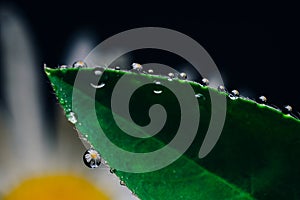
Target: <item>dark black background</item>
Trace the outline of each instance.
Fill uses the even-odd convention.
[[[191,37],[200,43],[209,53],[219,68],[228,89],[239,89],[243,95],[254,98],[261,94],[266,95],[271,102],[279,106],[289,104],[299,109],[300,105],[299,86],[299,33],[298,28],[300,20],[295,16],[293,11],[275,11],[268,7],[262,8],[259,12],[250,8],[246,11],[233,7],[229,10],[221,5],[208,11],[205,6],[194,5],[188,8],[183,4],[172,3],[164,5],[147,1],[137,4],[126,2],[120,3],[114,2],[110,5],[103,1],[93,2],[82,1],[78,2],[55,2],[51,1],[29,2],[16,1],[7,3],[17,6],[32,30],[33,36],[39,50],[39,59],[41,66],[45,61],[48,66],[56,66],[65,62],[64,57],[66,46],[74,33],[83,30],[90,30],[95,36],[97,43],[117,33],[133,28],[148,26],[164,27],[179,31]],[[233,14],[231,10],[237,10],[239,14]],[[45,93],[49,93],[48,88]]]

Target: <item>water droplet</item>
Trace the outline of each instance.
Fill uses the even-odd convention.
[[[69,68],[68,65],[62,65],[58,68],[62,69],[66,69]]]
[[[89,135],[85,134],[85,137],[88,138],[88,136]]]
[[[114,174],[116,171],[114,168],[110,168],[110,173]]]
[[[187,79],[187,74],[183,72],[179,74],[178,77],[178,78],[183,80]]]
[[[292,106],[288,105],[285,105],[282,110],[283,113],[286,114],[291,114],[292,110],[293,112]]]
[[[265,104],[267,102],[267,98],[264,96],[260,96],[257,100],[258,103]]]
[[[74,67],[72,68],[86,68],[87,66],[87,64],[85,62],[81,61],[78,61],[74,62],[72,66]]]
[[[113,69],[118,70],[120,70],[120,68],[121,67],[117,66]]]
[[[202,84],[205,86],[208,86],[209,84],[209,80],[207,78],[203,78],[202,80]]]
[[[172,81],[175,76],[175,74],[173,73],[168,73],[168,81]]]
[[[237,90],[232,90],[231,93],[233,96],[238,97],[240,96],[239,91]]]
[[[101,76],[105,70],[105,68],[100,66],[98,66],[94,68],[93,71],[96,76]]]
[[[89,84],[94,88],[97,89],[103,88],[105,85],[105,83],[102,83],[98,85],[96,85],[92,83]]]
[[[83,160],[86,166],[88,166],[90,168],[95,168],[99,167],[101,163],[101,159],[100,155],[96,150],[91,148],[92,149],[89,149],[85,152],[83,156]]]
[[[162,90],[158,87],[160,86],[156,87],[155,88],[153,92],[156,94],[161,94],[162,92]],[[153,82],[157,85],[161,85],[161,82],[157,81],[155,81]]]
[[[161,94],[162,92],[162,90],[154,90],[154,93],[157,94]]]
[[[227,92],[226,88],[222,85],[219,85],[221,86],[217,86],[219,87],[217,88],[219,92]]]
[[[132,69],[137,71],[141,71],[143,68],[141,64],[137,63],[132,63]]]
[[[172,79],[175,77],[175,74],[171,72],[172,73],[168,73],[168,77]]]
[[[236,90],[232,90],[230,94],[229,93],[229,98],[231,98],[233,100],[237,99],[239,96],[240,95],[238,91]]]
[[[77,117],[75,113],[73,112],[69,112],[67,115],[68,121],[69,121],[73,124],[77,123]]]
[[[126,186],[125,182],[121,180],[120,183],[121,186]]]
[[[149,68],[148,73],[154,73],[154,72],[151,68],[150,70]]]
[[[197,98],[200,98],[204,100],[206,99],[204,95],[199,93],[197,94],[195,94],[196,99]]]

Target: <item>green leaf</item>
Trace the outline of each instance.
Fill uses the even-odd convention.
[[[177,148],[167,147],[169,152],[180,155],[177,160],[164,168],[149,172],[137,173],[116,170],[116,175],[125,183],[127,187],[141,199],[263,199],[300,199],[300,163],[299,159],[300,151],[300,121],[294,118],[268,106],[260,104],[245,98],[238,98],[233,100],[225,93],[221,93],[214,89],[188,81],[173,80],[170,84],[179,87],[188,84],[193,88],[196,94],[201,94],[197,100],[199,107],[188,112],[200,111],[201,117],[197,134],[187,151],[182,156]],[[117,147],[126,151],[138,153],[152,152],[163,147],[171,141],[178,128],[180,121],[181,111],[175,96],[166,88],[151,84],[139,88],[130,99],[130,114],[135,123],[129,121],[121,115],[112,116],[111,99],[115,86],[121,77],[125,75],[129,77],[128,85],[140,86],[139,77],[143,77],[149,81],[167,81],[165,77],[132,73],[107,69],[103,74],[99,83],[105,83],[104,87],[96,90],[96,94],[87,92],[86,88],[97,79],[85,78],[86,84],[73,86],[78,72],[89,78],[94,70],[89,68],[79,69],[56,69],[44,68],[50,80],[56,95],[67,116],[71,111],[77,114],[76,128],[111,166],[123,165],[133,170],[142,170],[156,160],[149,160],[145,159],[144,163],[136,163],[126,157],[121,157],[109,144],[111,140]],[[225,124],[221,136],[213,149],[206,157],[199,159],[199,150],[207,131],[211,115],[210,94],[227,96],[227,112]],[[149,133],[143,132],[139,127],[149,123],[148,113],[149,107],[154,104],[162,104],[167,112],[167,121],[161,132],[150,138],[138,138],[130,136],[123,132],[115,122],[116,119],[120,121],[123,128],[129,128],[133,132],[142,133],[149,137]],[[163,90],[162,94],[152,93],[159,88]],[[104,135],[99,132],[99,124],[103,130]],[[156,159],[164,160],[163,156]],[[189,128],[185,134],[189,135]],[[73,98],[76,93],[76,102]]]

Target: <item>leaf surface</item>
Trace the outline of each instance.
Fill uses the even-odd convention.
[[[239,199],[300,199],[300,163],[299,159],[300,151],[300,122],[291,116],[283,114],[281,111],[245,98],[230,99],[227,94],[193,82],[187,81],[174,80],[169,84],[173,84],[177,87],[188,84],[192,87],[196,94],[201,94],[198,100],[198,107],[188,112],[193,113],[199,109],[201,115],[197,134],[189,148],[182,156],[176,148],[167,147],[169,151],[180,156],[177,160],[164,168],[149,172],[141,173],[135,173],[118,170],[114,172],[125,183],[127,187],[141,199]],[[82,85],[74,84],[79,70],[85,77],[92,77],[93,69],[89,68],[77,69],[72,68],[64,69],[55,69],[45,68],[56,95],[67,116],[72,112],[76,113],[76,130],[97,150],[110,166],[122,165],[134,170],[142,170],[150,165],[165,159],[158,156],[155,160],[146,158],[143,162],[135,162],[120,154],[109,146],[111,142],[120,149],[137,154],[151,152],[164,147],[175,137],[180,121],[182,111],[175,95],[167,88],[153,84],[148,84],[140,87],[139,76],[151,82],[155,81],[166,82],[168,78],[108,69],[104,72],[100,80],[88,78],[84,79],[86,83]],[[199,159],[198,154],[209,125],[211,116],[210,93],[226,96],[227,100],[227,112],[226,119],[221,136],[214,148],[206,157]],[[129,76],[128,84],[139,87],[131,97],[129,108],[134,124],[120,114],[112,114],[111,100],[115,86],[123,75]],[[160,104],[165,108],[167,115],[167,120],[160,132],[152,137],[142,138],[133,137],[123,132],[115,122],[116,118],[121,124],[122,129],[131,129],[132,133],[150,135],[139,127],[150,123],[149,108],[155,104]],[[90,83],[97,84],[105,83],[102,88],[96,89],[95,94],[84,89],[91,87]],[[99,127],[103,130],[104,134],[100,134]],[[163,93],[155,94],[157,90]],[[77,96],[74,102],[74,92]],[[186,132],[188,138],[189,127]]]

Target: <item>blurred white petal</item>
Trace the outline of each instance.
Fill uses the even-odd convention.
[[[27,29],[26,24],[18,14],[16,10],[3,6],[0,11],[1,15],[1,45],[3,56],[4,89],[4,93],[10,114],[12,118],[9,125],[12,142],[10,151],[12,157],[9,159],[22,164],[23,168],[26,163],[30,169],[35,167],[35,162],[39,162],[41,157],[45,154],[43,145],[45,145],[42,136],[42,124],[41,113],[39,113],[40,105],[40,95],[38,92],[38,65],[35,56],[30,33]]]

